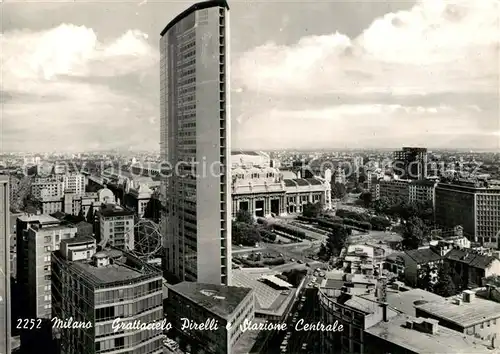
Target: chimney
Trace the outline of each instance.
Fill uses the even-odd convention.
[[[437,334],[439,326],[438,321],[436,320],[430,319],[426,319],[423,324],[424,324],[424,327],[427,333],[432,334]]]
[[[388,308],[388,303],[384,302],[381,303],[383,319],[384,322],[388,322],[388,316],[387,312]]]
[[[475,293],[469,290],[464,290],[462,294],[463,302],[465,303],[469,303],[473,302],[475,297]]]
[[[497,340],[496,335],[493,335],[491,341],[491,346],[494,350],[496,347],[496,342]]]

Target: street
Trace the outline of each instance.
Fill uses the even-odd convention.
[[[307,354],[311,354],[315,353],[315,341],[316,332],[300,330],[305,324],[310,324],[315,323],[314,306],[316,289],[305,289],[301,294],[291,311],[287,319],[288,331],[279,333],[273,341],[272,346],[269,347],[269,353],[291,353],[296,354],[300,353]],[[306,280],[306,284],[311,281],[312,276],[309,274]]]

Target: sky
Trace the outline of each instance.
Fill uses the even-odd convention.
[[[496,150],[500,148],[499,79],[500,24],[498,0],[340,1],[245,1],[230,1],[231,29],[232,146],[236,149],[329,148],[380,148],[406,146],[427,146],[433,148],[461,148]],[[173,17],[194,2],[188,1],[170,1],[32,2],[3,0],[1,4],[1,101],[0,149],[4,151],[81,151],[111,149],[159,150],[159,33]]]

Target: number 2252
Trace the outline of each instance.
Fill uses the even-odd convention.
[[[37,328],[35,329],[40,329],[42,320],[40,319],[17,319],[17,323],[16,328],[19,329],[26,329],[31,330]]]

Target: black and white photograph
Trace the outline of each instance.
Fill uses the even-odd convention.
[[[0,354],[500,354],[500,0],[0,0]]]

